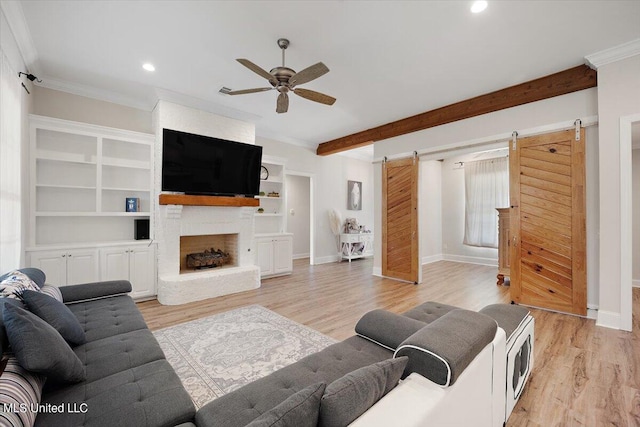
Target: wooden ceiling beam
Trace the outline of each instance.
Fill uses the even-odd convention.
[[[586,89],[597,86],[597,72],[585,65],[580,65],[563,71],[493,92],[465,100],[360,132],[319,144],[316,153],[324,156],[371,144],[378,141],[485,114]]]

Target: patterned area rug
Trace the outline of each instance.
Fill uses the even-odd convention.
[[[259,305],[252,305],[159,330],[154,333],[169,362],[176,371],[197,408],[252,381],[265,376],[310,354],[319,351],[337,341],[305,326],[292,321]]]

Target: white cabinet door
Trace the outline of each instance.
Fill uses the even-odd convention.
[[[106,248],[100,249],[100,253],[101,273],[100,280],[104,281],[115,280],[129,280],[129,255],[127,247],[115,247],[113,248]]]
[[[274,259],[272,238],[268,238],[264,239],[256,239],[256,248],[257,252],[256,261],[260,269],[260,275],[263,276],[275,273],[274,272],[273,267],[273,259]]]
[[[273,253],[274,273],[279,274],[277,273],[292,272],[292,237],[273,238]]]
[[[94,282],[99,280],[97,251],[94,249],[78,249],[74,250],[46,251],[31,252],[30,256],[30,266],[41,269],[46,274],[46,282],[53,285],[60,286]]]
[[[30,253],[30,261],[29,265],[32,267],[38,268],[44,272],[46,276],[46,283],[57,286],[61,286],[66,285],[67,280],[66,267],[67,262],[66,255],[66,251],[40,251]]]
[[[80,249],[67,251],[67,279],[66,284],[70,285],[95,282],[99,280],[98,267],[98,260],[97,251],[93,249],[79,250]]]
[[[134,248],[129,251],[129,279],[132,284],[131,298],[135,298],[155,296],[156,291],[155,246],[148,247]]]

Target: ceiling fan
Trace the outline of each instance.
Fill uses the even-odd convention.
[[[255,88],[253,89],[237,90],[226,93],[230,95],[239,95],[267,91],[275,89],[278,93],[276,113],[287,113],[289,102],[288,93],[290,90],[297,95],[312,101],[328,105],[333,105],[337,99],[325,94],[311,90],[296,87],[297,85],[306,83],[320,77],[330,71],[321,61],[296,73],[294,70],[285,66],[285,51],[290,43],[288,39],[281,38],[276,42],[282,51],[282,66],[275,67],[268,72],[247,59],[238,59],[236,60],[252,71],[268,80],[272,87]]]

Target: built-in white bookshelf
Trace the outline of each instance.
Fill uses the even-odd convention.
[[[153,135],[39,116],[30,115],[30,190],[30,208],[29,246],[33,248],[49,245],[84,243],[98,243],[134,240],[134,219],[151,219],[151,203],[153,192]],[[136,198],[140,200],[139,212],[126,212],[126,198]]]
[[[284,233],[286,228],[286,221],[285,180],[285,169],[284,162],[278,159],[265,156],[263,159],[262,166],[268,173],[268,178],[260,180],[260,195],[256,197],[260,200],[260,206],[256,208],[255,219],[255,231],[256,235],[274,233]]]

